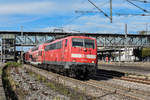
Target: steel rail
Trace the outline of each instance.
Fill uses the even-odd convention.
[[[86,81],[82,81],[67,77],[60,75],[54,73],[39,69],[40,68],[36,68],[32,66],[29,67],[27,65],[26,68],[30,69],[30,70],[43,76],[50,80],[52,79],[52,77],[57,80],[57,82],[61,83],[65,83],[65,86],[75,88],[73,87],[79,86],[76,88],[79,88],[77,89],[81,91],[79,92],[83,92],[83,90],[87,90],[88,88],[88,91],[84,91],[85,94],[89,96],[91,96],[95,98],[95,97],[100,99],[101,95],[99,94],[98,96],[97,93],[103,92],[106,91],[104,92],[108,92],[104,95],[115,94],[122,96],[125,96],[133,99],[142,100],[148,100],[146,96],[142,95],[138,95],[135,93],[131,92],[127,92],[127,89],[126,91],[118,90],[114,88],[111,89],[111,88],[107,86],[102,86],[100,83],[99,86],[96,82]],[[94,92],[91,92],[92,91]]]

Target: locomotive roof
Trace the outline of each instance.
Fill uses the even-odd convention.
[[[36,51],[39,47],[40,46],[46,45],[50,43],[55,41],[59,41],[60,39],[60,41],[67,38],[74,37],[84,37],[94,39],[96,38],[84,36],[78,35],[72,35],[74,36],[70,35],[72,36],[66,36],[60,37],[50,40],[48,40],[45,42],[30,49],[28,52],[32,52]],[[35,49],[35,50],[34,51],[34,49]]]
[[[56,40],[59,40],[60,38],[60,40],[65,38],[72,37],[86,37],[88,36],[75,35],[71,36],[73,35],[68,35],[66,36],[58,37],[54,38],[56,39],[48,40],[45,42],[43,43],[50,43]],[[95,38],[92,37],[87,37],[93,39]]]

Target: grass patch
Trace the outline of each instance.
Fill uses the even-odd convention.
[[[0,67],[0,77],[2,74],[2,67]]]
[[[15,68],[20,67],[23,65],[21,63],[11,62],[7,62],[5,66],[8,67],[17,67]]]
[[[2,70],[2,78],[3,86],[5,91],[6,97],[7,100],[22,100],[19,98],[23,98],[24,92],[22,89],[16,88],[17,87],[17,83],[11,78],[10,71],[13,69],[11,68],[15,68],[16,71],[18,71],[18,69],[21,65],[21,63],[11,62],[10,62],[6,63],[6,64]]]
[[[81,93],[78,92],[78,87],[77,87],[74,89],[70,89],[70,88],[58,83],[55,81],[49,80],[42,76],[36,73],[29,71],[30,76],[31,75],[41,82],[42,82],[50,88],[56,92],[58,92],[60,94],[64,95],[71,98],[69,99],[72,100],[93,100],[93,98],[91,97],[87,97],[85,94]],[[55,97],[54,100],[60,100],[60,98],[59,97]]]

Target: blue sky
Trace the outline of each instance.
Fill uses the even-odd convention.
[[[75,13],[75,10],[86,11],[98,11],[94,6],[89,3],[88,0],[0,0],[0,31],[6,30],[13,31],[20,31],[20,26],[23,26],[23,30],[26,31],[53,31],[54,28],[63,28],[67,31],[76,30],[76,31],[85,32],[115,33],[124,33],[124,24],[127,23],[128,25],[128,32],[130,33],[145,30],[146,28],[146,22],[148,26],[149,31],[150,29],[150,16],[117,16],[116,13],[122,13],[147,14],[130,4],[125,0],[112,0],[113,2],[113,23],[110,23],[110,20],[107,18],[101,13],[89,14],[85,14]],[[90,0],[92,1],[100,8],[108,14],[109,14],[109,0]],[[141,7],[150,11],[150,3],[148,3],[146,4],[134,1],[133,2]]]

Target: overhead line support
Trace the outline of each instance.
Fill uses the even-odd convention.
[[[112,24],[112,0],[110,0],[110,20]]]

